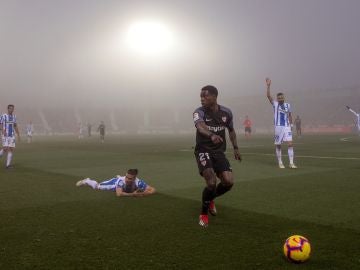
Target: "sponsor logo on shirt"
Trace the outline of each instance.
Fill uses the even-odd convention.
[[[212,127],[208,126],[208,129],[209,131],[218,132],[226,129],[224,128],[226,127],[222,126]]]

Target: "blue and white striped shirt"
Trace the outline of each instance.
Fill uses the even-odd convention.
[[[0,119],[0,124],[2,124],[2,132],[3,136],[7,137],[11,137],[15,136],[15,130],[16,120],[16,116],[14,115],[7,114],[3,114]]]
[[[290,126],[289,115],[291,112],[291,108],[289,103],[278,104],[280,103],[276,101],[273,101],[272,106],[273,104],[274,114],[274,125],[277,126],[282,126],[286,127]]]

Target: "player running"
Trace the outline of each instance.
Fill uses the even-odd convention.
[[[360,135],[360,113],[355,112],[355,111],[348,106],[346,106],[347,109],[356,116],[357,120],[356,118],[356,124],[359,137]]]
[[[251,135],[252,129],[251,130],[252,123],[247,114],[245,117],[244,123],[243,121],[243,125],[245,128],[245,136],[248,140],[249,139]]]
[[[206,185],[202,194],[202,206],[201,213],[199,217],[199,225],[203,227],[208,227],[208,212],[213,215],[217,215],[214,199],[229,191],[232,187],[234,182],[232,171],[230,164],[225,155],[226,146],[225,129],[228,129],[231,142],[233,146],[235,159],[241,161],[241,157],[237,143],[235,131],[233,125],[233,116],[231,110],[223,106],[217,104],[218,90],[213,86],[209,85],[202,88],[200,95],[202,107],[195,110],[193,117],[196,129],[196,139],[195,156],[201,176],[205,179]],[[221,181],[217,185],[217,177]]]
[[[149,185],[143,180],[137,178],[138,170],[136,169],[129,169],[124,177],[119,175],[113,178],[99,183],[96,181],[88,178],[81,180],[76,183],[76,186],[80,187],[81,186],[89,186],[95,190],[99,190],[112,191],[116,193],[116,196],[139,197],[150,195],[155,193],[155,189]]]
[[[275,101],[271,95],[270,91],[271,81],[268,77],[266,80],[267,88],[267,96],[274,109],[274,115],[275,135],[276,155],[278,160],[279,168],[284,169],[285,167],[282,161],[282,157],[281,144],[287,141],[288,145],[289,167],[292,169],[296,169],[297,167],[294,163],[294,152],[292,138],[292,131],[291,129],[293,125],[292,122],[292,117],[290,104],[285,102],[284,94],[280,92],[277,95],[277,100]]]
[[[11,163],[13,154],[15,147],[15,132],[17,136],[19,141],[20,141],[20,134],[18,128],[16,119],[16,115],[13,114],[14,110],[14,105],[11,104],[7,106],[8,112],[7,114],[3,114],[0,118],[0,129],[2,137],[2,144],[3,148],[0,151],[0,156],[2,156],[4,152],[7,153],[6,166],[7,169],[11,168]]]

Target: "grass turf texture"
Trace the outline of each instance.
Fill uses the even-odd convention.
[[[193,137],[156,136],[140,137],[115,136],[107,138],[106,144],[100,144],[96,137],[79,141],[72,137],[35,138],[34,144],[19,143],[15,155],[14,168],[10,170],[0,167],[0,269],[269,269],[358,269],[360,264],[360,196],[360,139],[354,136],[347,141],[340,141],[340,136],[329,136],[305,137],[297,142],[295,150],[298,170],[279,170],[276,165],[271,137],[254,137],[249,141],[239,140],[244,159],[241,164],[232,159],[231,153],[228,153],[237,181],[232,191],[217,200],[218,217],[210,217],[210,225],[206,230],[197,225],[203,181],[199,176],[192,151]],[[111,192],[94,191],[89,188],[75,188],[75,182],[85,176],[101,180],[123,173],[129,167],[138,167],[142,178],[158,189],[158,194],[145,198],[118,198]],[[302,234],[310,240],[312,247],[312,258],[303,265],[290,264],[282,255],[282,246],[286,238],[293,234]],[[288,158],[283,150],[284,162]]]

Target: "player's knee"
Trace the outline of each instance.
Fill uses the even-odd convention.
[[[222,181],[222,184],[230,190],[233,186],[234,185],[234,181],[232,177],[228,177],[230,178],[224,179],[224,181]]]
[[[211,180],[206,182],[207,186],[208,189],[212,191],[215,191],[216,189],[216,179],[215,181]]]

